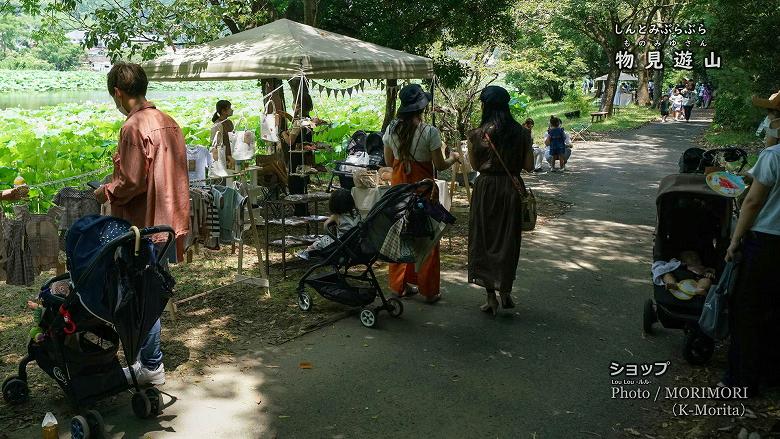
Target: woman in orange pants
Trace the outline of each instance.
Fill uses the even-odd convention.
[[[397,118],[390,123],[383,138],[385,162],[392,165],[393,170],[391,184],[415,183],[426,178],[434,179],[434,167],[438,170],[448,169],[459,159],[458,154],[453,152],[445,160],[441,134],[436,127],[424,123],[422,119],[423,112],[431,100],[431,94],[424,92],[419,84],[411,84],[404,87],[399,94],[401,105],[398,111]],[[415,263],[391,263],[389,269],[389,287],[398,295],[404,297],[419,293],[432,303],[440,299],[440,269],[439,246],[438,243],[423,264],[419,272],[415,272]]]

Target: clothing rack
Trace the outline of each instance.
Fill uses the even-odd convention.
[[[250,226],[255,235],[255,246],[259,261],[260,277],[245,276],[243,273],[242,258],[243,260],[243,238],[239,242],[239,262],[235,279],[234,281],[228,284],[175,301],[170,309],[174,318],[177,308],[177,306],[212,293],[224,290],[227,287],[240,283],[247,283],[258,286],[265,295],[270,295],[270,285],[264,264],[262,248],[260,244],[260,234],[257,228],[257,224],[254,214],[254,205],[253,192],[248,189],[250,186],[248,173],[261,169],[261,167],[255,166],[251,166],[230,176],[230,178],[239,177],[244,177],[242,182],[247,188],[246,194],[250,221]],[[220,180],[229,177],[209,177],[202,180],[192,180],[191,182],[196,182]],[[191,262],[192,258],[192,249],[188,250],[185,262]],[[235,251],[235,242],[233,245],[233,251]]]

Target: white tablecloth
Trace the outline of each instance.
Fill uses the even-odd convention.
[[[391,186],[384,186],[377,188],[352,188],[351,193],[355,201],[356,207],[364,218],[365,216],[381,197]],[[439,202],[449,211],[451,207],[451,202],[449,194],[449,182],[442,180],[435,180],[439,193]]]

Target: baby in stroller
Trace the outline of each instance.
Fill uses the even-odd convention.
[[[696,288],[695,293],[698,295],[705,295],[716,278],[716,269],[709,267],[705,267],[700,256],[696,251],[690,250],[686,250],[681,252],[678,259],[674,258],[667,262],[661,261],[656,262],[654,269],[654,280],[657,285],[665,286],[667,290],[675,290],[679,289],[679,282],[686,280],[692,280],[696,282]]]
[[[358,225],[361,219],[350,191],[346,189],[338,189],[331,193],[329,204],[330,217],[324,223],[324,228],[332,227],[336,228],[336,236],[341,237],[347,232]],[[296,255],[300,258],[306,260],[316,257],[323,256],[324,250],[335,242],[329,235],[322,236],[307,248]]]

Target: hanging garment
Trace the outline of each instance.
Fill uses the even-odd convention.
[[[213,161],[212,156],[207,149],[201,146],[191,146],[187,145],[186,149],[188,165],[188,173],[191,184],[197,186],[204,186],[205,182],[197,180],[204,180],[206,177],[206,169],[212,165]]]
[[[62,207],[53,206],[46,215],[30,214],[25,218],[25,227],[32,258],[33,268],[36,275],[43,271],[46,271],[57,267],[59,252],[59,238],[57,220],[60,216],[62,212]]]
[[[32,256],[26,234],[26,229],[24,220],[20,219],[5,220],[6,253],[8,258],[6,264],[7,283],[11,285],[23,285],[28,286],[33,283],[35,276],[33,269]]]
[[[7,254],[6,242],[4,229],[5,217],[4,213],[2,209],[0,209],[0,281],[5,281],[7,278],[6,270]]]
[[[216,185],[211,188],[215,204],[218,208],[220,231],[220,242],[226,244],[234,242],[236,236],[235,232],[236,218],[237,211],[244,197],[239,192],[232,188]]]
[[[59,230],[64,231],[70,228],[75,221],[84,216],[96,214],[100,214],[101,210],[100,205],[95,198],[93,190],[89,189],[85,190],[81,190],[71,187],[65,187],[58,192],[52,202],[63,209],[59,219]]]

